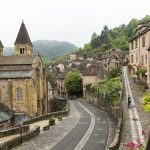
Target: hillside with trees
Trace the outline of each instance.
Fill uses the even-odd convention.
[[[46,57],[48,59],[54,60],[58,57],[62,56],[62,55],[74,52],[78,50],[78,47],[71,43],[67,42],[52,41],[46,40],[40,40],[32,42],[34,50],[34,53],[37,54],[39,52],[42,57]],[[13,55],[15,52],[14,48],[12,47],[5,47],[4,50],[4,55]]]
[[[124,51],[128,51],[129,50],[128,43],[129,39],[130,39],[135,35],[136,29],[138,25],[148,23],[150,20],[150,16],[148,15],[145,16],[145,17],[140,20],[136,19],[132,19],[127,25],[123,24],[122,24],[119,26],[112,29],[110,29],[105,25],[103,29],[100,34],[98,34],[94,32],[92,36],[91,35],[91,40],[89,43],[85,44],[83,48],[79,48],[79,50],[77,53],[77,54],[85,56],[90,56],[94,54],[101,53],[112,48],[118,48]]]

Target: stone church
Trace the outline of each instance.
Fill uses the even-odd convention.
[[[11,56],[3,56],[3,48],[4,48],[2,43],[0,40],[0,104],[7,107],[8,108],[13,111],[18,112],[24,112],[30,116],[31,117],[37,116],[40,115],[47,113],[47,89],[46,74],[40,55],[33,55],[33,46],[29,36],[25,25],[23,21],[14,44],[15,48],[15,55]]]

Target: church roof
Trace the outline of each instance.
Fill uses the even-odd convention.
[[[0,39],[0,48],[4,48],[4,47],[2,43]]]
[[[16,39],[15,44],[28,44],[32,46],[32,42],[31,41],[28,33],[25,25],[23,21],[21,25],[21,26]]]
[[[0,79],[8,79],[6,78],[10,79],[11,77],[11,79],[20,78],[28,78],[32,77],[32,70],[22,70],[20,71],[1,71],[0,74]]]
[[[32,65],[34,62],[37,56],[0,56],[0,66],[3,65]]]
[[[5,110],[1,107],[0,108],[0,122],[1,122],[9,120],[12,116],[12,114],[11,114]]]

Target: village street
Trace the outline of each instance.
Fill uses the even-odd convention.
[[[108,132],[108,124],[107,120],[102,112],[98,109],[86,103],[81,100],[79,101],[75,101],[75,100],[70,102],[70,116],[64,118],[60,123],[54,126],[49,130],[40,134],[40,135],[32,139],[18,147],[15,148],[15,150],[31,150],[29,149],[36,150],[50,150],[48,149],[57,150],[74,150],[72,149],[78,150],[82,149],[91,150],[91,149],[98,150],[104,150],[107,142]]]

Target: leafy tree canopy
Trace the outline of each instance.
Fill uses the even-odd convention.
[[[81,95],[82,93],[82,88],[83,90],[82,83],[82,77],[81,77],[79,72],[77,71],[71,71],[69,72],[68,72],[65,78],[65,86],[66,90],[69,95]]]
[[[87,45],[86,43],[82,49],[81,47],[78,53],[80,53],[80,55],[87,56],[88,58],[92,54],[96,52],[98,53],[103,52],[109,49],[114,48],[118,48],[124,51],[128,51],[129,47],[128,48],[128,43],[129,39],[130,39],[135,35],[137,26],[140,24],[144,24],[149,22],[150,20],[150,16],[148,15],[145,16],[145,17],[140,20],[136,19],[132,19],[127,25],[123,24],[119,26],[112,29],[109,29],[106,25],[98,36],[98,34],[94,32],[91,38],[91,40]]]

